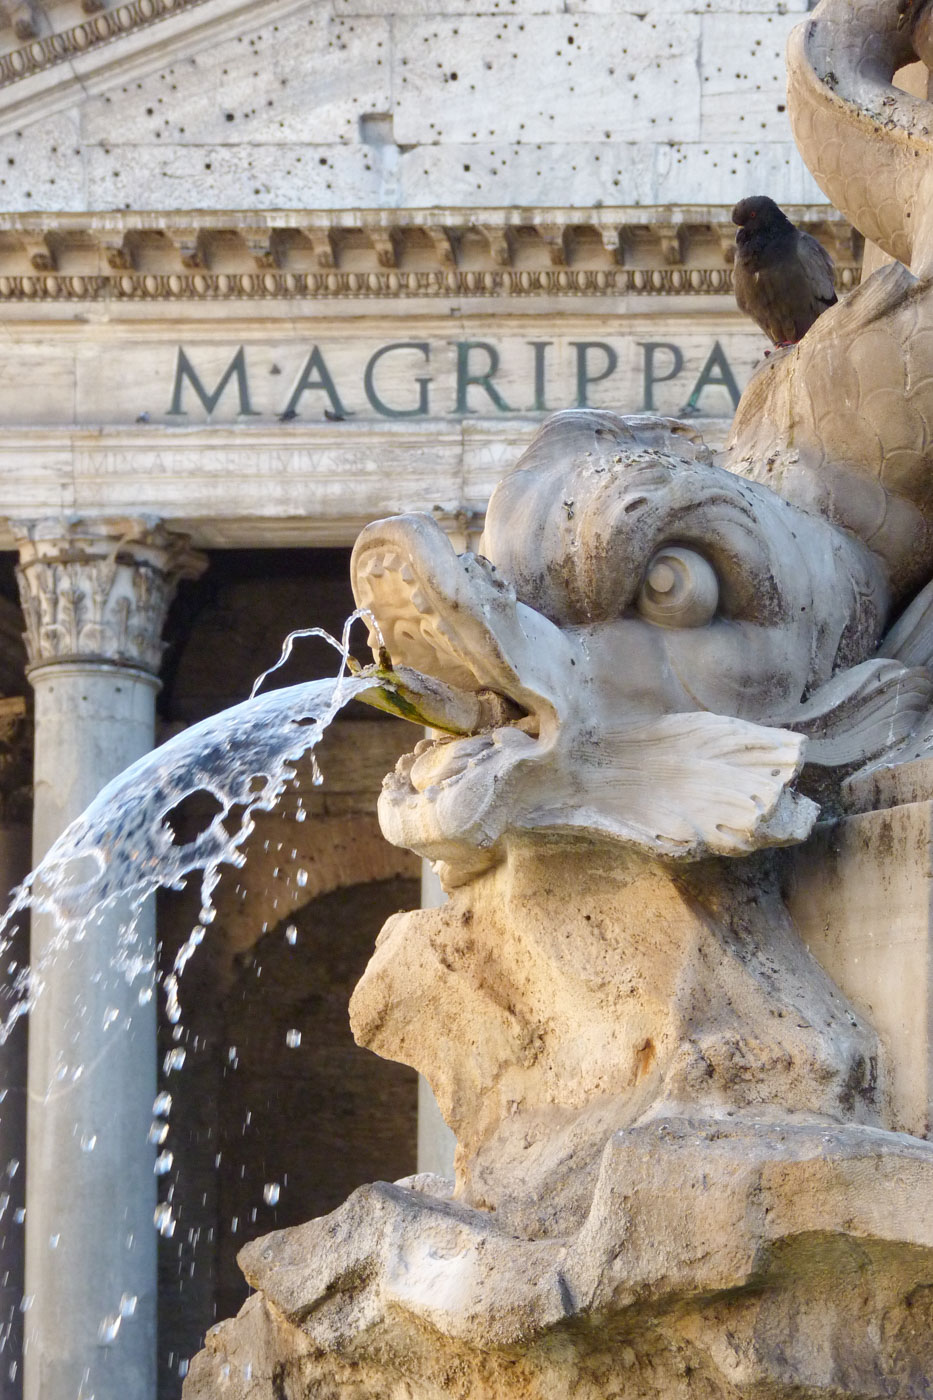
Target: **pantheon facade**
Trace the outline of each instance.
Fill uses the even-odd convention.
[[[347,552],[364,523],[401,510],[428,511],[464,550],[477,546],[488,495],[548,411],[579,405],[686,416],[716,446],[766,342],[731,298],[732,204],[747,193],[769,193],[833,252],[840,291],[858,280],[862,247],[827,205],[796,155],[785,114],[782,47],[806,0],[645,0],[327,0],[4,0],[0,7],[0,871],[9,889],[110,778],[157,743],[245,697],[290,630],[320,625],[338,635],[352,605]],[[103,913],[78,944],[57,950],[50,918],[36,913],[7,952],[7,1015],[30,955],[44,987],[0,1050],[0,1341],[0,1395],[40,1400],[174,1398],[206,1328],[238,1307],[246,1291],[234,1257],[247,1238],[331,1210],[357,1183],[414,1172],[420,1156],[416,1078],[352,1045],[345,1004],[384,918],[422,898],[418,864],[380,839],[374,811],[380,778],[410,741],[395,722],[348,708],[323,744],[323,787],[302,769],[281,809],[258,820],[243,870],[231,869],[216,891],[217,916],[182,977],[178,1018],[167,1015],[160,983],[199,916],[197,890],[166,891],[138,930],[157,967],[132,982],[111,976],[120,910]],[[324,642],[301,639],[278,681],[333,675],[337,658]],[[213,816],[205,791],[171,814],[180,841]],[[420,1163],[433,1166],[445,1148],[422,1091]]]

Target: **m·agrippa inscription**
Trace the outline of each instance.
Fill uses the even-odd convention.
[[[267,347],[238,345],[225,360],[218,348],[177,347],[170,397],[163,416],[217,422],[275,416],[283,420],[372,416],[382,419],[544,413],[565,407],[597,407],[620,404],[632,411],[675,411],[685,406],[710,417],[730,416],[755,357],[746,343],[757,337],[690,334],[676,340],[646,337],[417,339],[379,343],[313,342],[300,357],[292,347],[286,356],[270,361]]]

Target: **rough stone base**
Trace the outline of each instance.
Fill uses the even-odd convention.
[[[189,1371],[184,1400],[532,1400],[792,1400],[933,1397],[933,1145],[909,1137],[861,1127],[756,1124],[668,1119],[614,1135],[606,1147],[590,1212],[578,1233],[565,1239],[516,1238],[498,1229],[495,1217],[444,1198],[449,1184],[428,1176],[364,1187],[331,1215],[254,1242],[242,1251],[239,1263],[257,1292],[234,1320],[217,1325]]]

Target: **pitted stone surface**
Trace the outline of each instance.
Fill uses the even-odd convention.
[[[61,5],[50,16],[63,38],[46,34],[20,45],[0,32],[0,191],[6,209],[140,209],[380,208],[461,205],[591,206],[599,203],[732,204],[767,175],[769,192],[781,202],[804,203],[817,198],[817,189],[793,148],[785,106],[782,53],[787,34],[806,7],[801,0],[776,8],[759,0],[699,3],[618,7],[603,0],[540,0],[385,4],[382,0],[327,0],[310,7],[279,0],[247,7],[239,0],[147,7],[154,20],[139,24],[133,3],[121,7],[121,32],[100,42],[110,15],[77,18]]]

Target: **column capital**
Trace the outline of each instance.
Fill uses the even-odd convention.
[[[112,518],[61,517],[10,521],[19,551],[17,577],[26,624],[25,641],[30,669],[57,663],[105,663],[135,668],[158,676],[162,653],[161,631],[178,580],[197,577],[206,566],[206,558],[191,548],[188,536],[171,531],[154,515]]]

